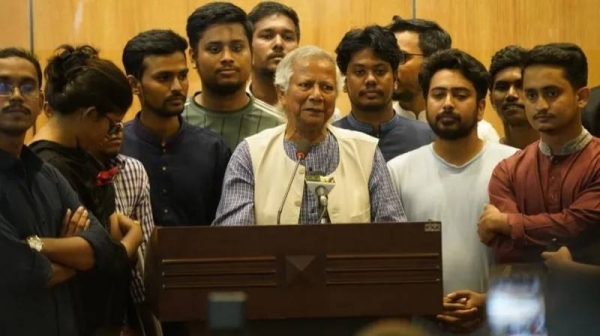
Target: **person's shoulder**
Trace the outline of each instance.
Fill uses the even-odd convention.
[[[264,140],[270,140],[271,137],[281,132],[285,131],[286,124],[282,124],[274,127],[265,129],[246,138],[245,141],[248,142],[254,142]]]
[[[73,174],[76,170],[74,162],[70,158],[66,157],[62,151],[62,147],[54,142],[43,140],[32,142],[28,147],[35,155],[46,163],[58,169],[64,175],[69,174]]]
[[[488,145],[494,145],[494,148],[501,148],[497,151],[501,151],[502,155],[507,155],[500,159],[496,169],[502,169],[508,172],[508,171],[517,172],[517,170],[526,169],[530,169],[531,165],[537,158],[539,151],[539,141],[535,141],[523,149],[519,149],[497,143],[489,142]],[[509,147],[509,149],[505,149],[504,147]],[[511,155],[511,150],[513,151]]]
[[[332,126],[345,129],[353,129],[348,121],[348,116],[345,116],[331,123]]]
[[[286,121],[285,115],[277,110],[277,108],[257,98],[251,97],[251,103],[252,107],[251,112],[259,115],[263,118],[267,118],[272,120],[278,123],[285,123]]]
[[[421,162],[423,157],[431,154],[431,144],[428,144],[398,156],[387,162],[387,164],[390,169],[401,169],[405,165],[410,163],[411,165],[417,163]]]
[[[332,125],[330,130],[333,130],[335,136],[338,137],[346,138],[364,142],[373,143],[378,143],[378,139],[365,133],[349,129],[346,129]]]
[[[143,163],[139,160],[133,157],[122,154],[118,154],[118,158],[123,162],[124,166],[137,171],[144,171],[145,173],[145,169]]]
[[[592,135],[590,142],[590,146],[595,150],[600,151],[600,138],[593,136]]]
[[[423,134],[427,135],[432,138],[433,136],[433,132],[431,128],[428,123],[413,119],[407,118],[398,114],[397,116],[399,123],[402,127],[403,131],[409,129],[415,131],[419,134]]]
[[[518,148],[512,147],[507,145],[494,142],[487,142],[486,145],[488,146],[489,152],[494,154],[498,156],[502,156],[507,157],[511,156],[520,151]]]
[[[207,128],[193,125],[185,121],[183,121],[186,125],[186,129],[187,137],[193,140],[199,144],[205,144],[223,146],[227,146],[223,138],[217,133]]]

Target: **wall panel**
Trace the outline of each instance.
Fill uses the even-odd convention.
[[[29,7],[29,0],[0,0],[0,13],[3,15],[0,19],[0,48],[15,47],[30,49],[30,36]],[[26,141],[32,137],[35,130],[35,128],[31,128],[27,134]]]
[[[46,60],[57,46],[64,43],[89,43],[101,49],[101,54],[121,66],[121,53],[126,41],[141,31],[156,28],[171,28],[185,37],[185,26],[187,18],[194,9],[210,1],[176,0],[169,1],[155,0],[34,0],[34,15],[35,26],[34,37],[36,50],[42,59]],[[344,33],[354,27],[359,27],[371,23],[388,24],[395,13],[408,17],[411,11],[411,0],[367,0],[287,0],[282,2],[291,6],[298,12],[301,24],[301,45],[314,44],[333,52]],[[337,105],[345,114],[349,109],[349,103],[345,94],[341,94]],[[260,2],[256,0],[233,1],[247,11]],[[198,76],[194,72],[191,76],[190,94],[200,89]],[[126,118],[130,119],[139,108],[137,100]],[[38,125],[45,122],[45,118],[40,118]]]

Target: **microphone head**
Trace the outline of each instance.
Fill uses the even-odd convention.
[[[296,152],[296,159],[301,160],[305,159],[309,151],[311,145],[310,141],[304,138],[303,138],[298,142]]]

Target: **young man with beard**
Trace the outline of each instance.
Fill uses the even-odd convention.
[[[527,51],[522,47],[514,46],[508,46],[496,52],[492,58],[489,72],[491,77],[490,94],[490,99],[492,106],[500,117],[504,125],[505,137],[500,139],[500,143],[521,149],[526,147],[539,139],[539,133],[533,129],[526,116],[523,100],[521,67],[523,63],[525,55]]]
[[[186,29],[190,46],[190,56],[202,82],[202,92],[197,92],[187,101],[183,117],[191,124],[208,128],[220,134],[225,140],[230,149],[234,150],[243,139],[264,130],[282,124],[286,119],[276,112],[274,108],[269,108],[267,104],[257,104],[255,98],[246,92],[246,86],[252,66],[252,28],[247,20],[246,13],[240,8],[230,3],[220,2],[212,2],[198,8],[188,18]]]
[[[442,222],[443,271],[444,275],[444,312],[436,317],[438,323],[416,319],[428,328],[431,334],[438,335],[467,332],[477,335],[485,333],[480,324],[485,317],[484,310],[486,286],[491,255],[489,250],[479,242],[477,235],[477,222],[484,206],[489,202],[487,188],[493,169],[500,161],[516,152],[516,149],[496,143],[483,141],[477,136],[477,124],[482,118],[485,107],[485,98],[489,85],[489,75],[483,65],[473,57],[455,48],[433,54],[424,64],[419,77],[419,82],[425,95],[427,120],[437,137],[432,144],[402,155],[388,163],[392,178],[404,206],[409,221],[424,221],[433,220]]]
[[[400,65],[398,83],[393,99],[398,102],[394,106],[395,111],[402,116],[426,122],[425,103],[418,78],[419,72],[424,61],[434,53],[441,50],[451,49],[452,41],[450,35],[435,22],[422,19],[405,20],[395,15],[391,24],[386,27],[395,34],[399,46],[404,56],[404,61]],[[480,138],[487,141],[498,142],[500,137],[490,123],[482,119],[478,124],[478,134]]]
[[[393,33],[379,26],[369,26],[363,29],[350,30],[343,38],[336,50],[337,56],[337,64],[345,79],[343,89],[349,96],[352,110],[348,115],[333,125],[343,128],[362,132],[370,135],[379,138],[378,146],[387,162],[397,156],[432,142],[434,137],[432,131],[426,124],[397,115],[392,108],[392,95],[397,78],[397,68],[402,59],[402,55],[398,47]]]
[[[588,64],[586,56],[579,46],[567,43],[555,43],[535,47],[526,54],[523,69],[523,86],[526,112],[530,123],[540,134],[540,140],[529,146],[514,156],[501,162],[495,170],[489,186],[490,202],[481,217],[479,224],[479,234],[481,241],[493,247],[498,262],[541,262],[541,254],[551,244],[568,245],[575,261],[586,263],[593,258],[593,247],[600,242],[600,233],[598,229],[600,218],[600,140],[591,136],[582,126],[581,110],[588,102],[590,91],[587,85]]]
[[[139,34],[126,44],[122,57],[124,66],[134,93],[141,101],[141,110],[132,121],[125,125],[122,153],[140,160],[143,164],[149,176],[152,208],[155,224],[164,226],[209,225],[214,218],[221,192],[221,187],[225,170],[230,156],[230,151],[222,139],[214,132],[190,125],[181,118],[188,88],[188,71],[185,52],[187,48],[187,43],[184,38],[169,30],[150,30]]]

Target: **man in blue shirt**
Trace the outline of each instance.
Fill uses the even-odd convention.
[[[76,273],[91,270],[101,271],[110,267],[116,249],[106,231],[95,218],[82,207],[77,195],[58,171],[41,160],[23,144],[27,130],[35,123],[43,102],[43,96],[40,89],[42,77],[39,61],[31,54],[18,48],[0,49],[0,268],[2,272],[0,279],[0,335],[78,335],[72,300],[67,284]]]
[[[122,153],[137,159],[143,163],[149,177],[153,215],[156,225],[169,226],[194,225],[209,225],[214,219],[221,193],[222,183],[231,152],[219,135],[209,130],[190,125],[181,118],[188,90],[188,70],[186,57],[187,43],[184,38],[169,30],[150,30],[139,34],[130,40],[126,45],[123,52],[123,63],[134,92],[139,98],[141,103],[141,110],[132,121],[125,125]]]
[[[379,26],[369,26],[363,29],[352,30],[345,35],[336,50],[337,56],[337,65],[346,78],[344,82],[344,91],[348,93],[352,109],[348,116],[338,121],[333,125],[343,128],[362,132],[379,138],[379,147],[386,161],[390,160],[397,156],[432,142],[434,137],[432,132],[428,125],[399,116],[394,111],[392,105],[392,97],[395,85],[397,85],[397,69],[403,58],[393,33]]]

